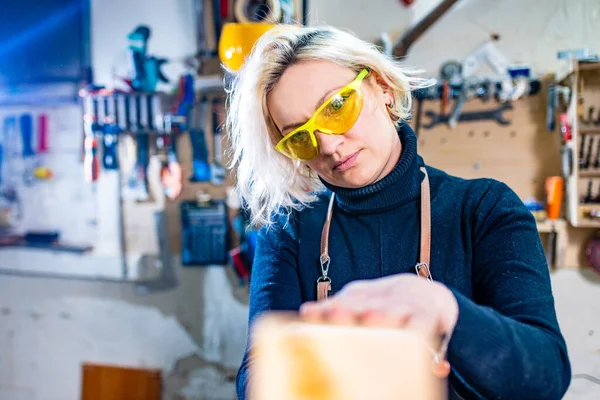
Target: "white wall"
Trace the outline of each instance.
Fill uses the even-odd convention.
[[[437,76],[441,64],[446,60],[463,58],[494,32],[502,36],[496,47],[511,61],[517,63],[530,63],[533,72],[554,72],[559,64],[556,54],[559,50],[589,46],[600,53],[600,0],[461,0],[413,45],[406,61],[413,66],[426,69],[429,74]],[[310,24],[325,23],[350,29],[363,39],[372,41],[378,39],[382,31],[402,33],[414,22],[427,13],[440,0],[416,0],[411,7],[404,7],[400,0],[381,0],[377,1],[361,0],[310,0]]]

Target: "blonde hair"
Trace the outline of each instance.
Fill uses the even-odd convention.
[[[420,71],[409,70],[393,59],[382,53],[376,45],[364,41],[349,32],[328,26],[304,27],[281,25],[265,33],[255,44],[253,50],[238,73],[234,75],[228,89],[226,126],[230,141],[230,168],[234,170],[237,188],[250,212],[251,224],[256,225],[270,225],[274,220],[275,214],[284,211],[288,212],[307,206],[317,198],[317,193],[324,188],[320,180],[302,162],[287,158],[273,148],[282,136],[271,119],[267,106],[267,97],[286,69],[294,63],[309,60],[327,60],[358,71],[365,67],[376,73],[392,90],[394,95],[393,107],[388,110],[393,120],[399,122],[409,120],[412,107],[411,90],[427,86],[431,81],[418,77]]]

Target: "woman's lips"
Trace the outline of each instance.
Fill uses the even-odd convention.
[[[347,170],[356,164],[357,158],[360,151],[358,151],[345,158],[341,161],[336,163],[333,170],[342,172]]]

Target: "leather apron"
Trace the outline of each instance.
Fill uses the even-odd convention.
[[[421,184],[421,201],[420,246],[420,257],[419,261],[415,266],[416,273],[421,277],[431,281],[430,260],[431,224],[430,189],[428,177],[425,167],[420,167],[425,176]],[[331,194],[326,219],[322,228],[320,261],[322,274],[317,281],[317,301],[326,300],[331,289],[331,280],[328,273],[331,260],[328,251],[329,230],[331,222],[335,197],[335,193]]]

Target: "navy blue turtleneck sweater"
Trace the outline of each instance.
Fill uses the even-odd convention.
[[[426,167],[430,178],[432,219],[431,264],[432,277],[450,288],[458,301],[459,317],[448,350],[448,359],[452,367],[449,383],[449,398],[482,399],[561,399],[569,385],[571,373],[566,346],[556,318],[548,267],[534,219],[515,193],[503,183],[489,179],[467,180],[451,176],[434,168]],[[403,125],[399,131],[402,147],[400,160],[392,172],[376,183],[359,189],[347,189],[326,185],[328,189],[315,204],[278,221],[272,228],[260,230],[251,279],[250,296],[250,325],[260,313],[271,310],[298,310],[303,302],[316,300],[316,280],[320,276],[319,257],[320,233],[325,217],[330,190],[336,193],[329,243],[331,262],[329,273],[332,280],[332,296],[349,282],[402,273],[413,273],[419,254],[420,183],[425,175],[418,169],[425,164],[417,152],[416,137],[410,127]],[[250,364],[247,350],[237,376],[238,398],[244,400]]]

